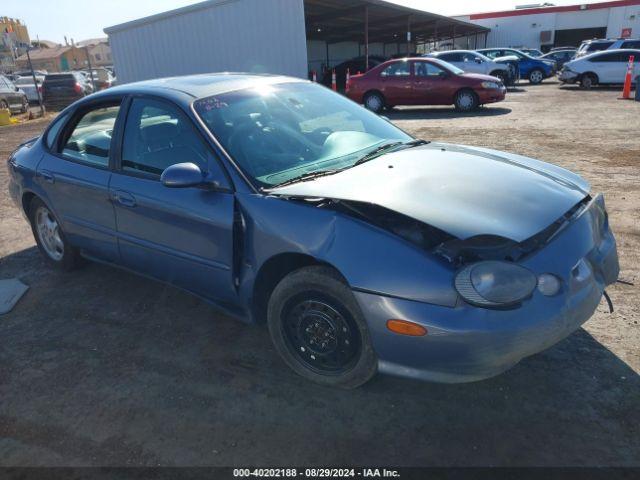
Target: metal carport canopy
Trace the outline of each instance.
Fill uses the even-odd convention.
[[[394,43],[404,42],[418,44],[488,33],[490,29],[474,24],[380,0],[304,0],[306,31],[308,40],[320,40],[329,43],[337,43],[347,41],[357,41],[366,45],[373,42]]]

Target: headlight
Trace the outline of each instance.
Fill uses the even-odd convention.
[[[515,305],[527,298],[532,294],[537,285],[537,278],[535,274],[523,267],[512,263],[497,261],[486,261],[467,266],[456,275],[455,286],[459,294],[470,304],[483,307],[503,307]]]
[[[499,89],[500,87],[500,85],[498,83],[490,81],[484,81],[486,82],[482,82],[481,86],[486,89]]]

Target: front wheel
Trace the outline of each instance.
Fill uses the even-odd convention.
[[[479,100],[477,94],[471,90],[462,90],[455,95],[454,104],[457,111],[462,112],[467,112],[475,110],[479,104]]]
[[[539,69],[533,69],[529,74],[529,81],[530,83],[535,85],[539,84],[544,80],[545,76],[543,71]]]
[[[373,350],[366,322],[350,289],[332,269],[320,265],[296,270],[285,277],[273,291],[268,304],[268,325],[271,338],[278,352],[290,368],[306,379],[324,385],[345,388],[355,388],[367,382],[377,372],[377,360]]]
[[[589,73],[585,74],[584,74],[580,80],[580,84],[581,88],[586,89],[590,89],[597,85],[598,81],[597,77],[593,74]]]
[[[507,85],[509,76],[506,71],[496,71],[491,73],[491,76],[493,76],[499,79],[505,85]]]
[[[375,113],[379,113],[385,108],[385,103],[384,99],[381,94],[375,92],[371,92],[366,95],[364,99],[364,104],[366,108]]]
[[[58,220],[48,207],[39,198],[34,198],[31,203],[29,213],[29,217],[32,229],[38,248],[48,262],[53,266],[61,270],[68,271],[73,270],[79,262],[79,255],[76,249],[68,243],[60,225]]]

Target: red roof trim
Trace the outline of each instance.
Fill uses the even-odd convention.
[[[550,7],[545,7],[517,10],[474,14],[470,15],[470,20],[474,20],[494,18],[531,15],[536,14],[552,13],[576,11],[581,11],[582,4],[577,5]],[[583,4],[586,6],[586,10],[594,10],[608,8],[640,5],[640,0],[615,0],[617,1],[612,1],[590,4]]]

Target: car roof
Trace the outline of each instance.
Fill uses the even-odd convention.
[[[613,53],[617,53],[621,52],[626,53],[635,53],[640,55],[640,49],[610,49],[608,50],[603,50],[587,54],[577,59],[577,60],[581,60],[586,59],[597,57],[603,55],[608,55]]]
[[[478,53],[477,51],[461,49],[458,49],[454,50],[449,50],[436,52],[432,52],[433,55],[445,54],[450,53],[470,53],[474,54]]]
[[[105,95],[116,93],[122,94],[167,91],[180,92],[194,98],[201,98],[262,85],[270,85],[282,83],[301,82],[307,82],[298,78],[266,74],[256,74],[224,72],[224,73],[203,74],[163,78],[130,83],[110,88],[102,91]]]

